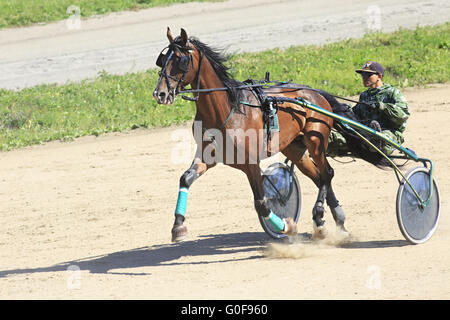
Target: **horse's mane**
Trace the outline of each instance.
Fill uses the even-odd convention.
[[[241,99],[242,90],[236,88],[244,84],[236,79],[233,79],[229,72],[230,68],[223,64],[229,59],[229,55],[224,54],[223,50],[212,48],[194,37],[190,37],[189,40],[204,57],[207,58],[216,74],[225,87],[228,89],[227,91],[229,103],[232,107],[238,109]],[[181,40],[178,36],[175,40],[175,42]]]

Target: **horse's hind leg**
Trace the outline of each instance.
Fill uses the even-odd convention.
[[[336,224],[339,230],[344,231],[342,232],[348,233],[344,226],[345,220],[345,215],[344,211],[340,205],[338,200],[337,200],[332,187],[331,182],[328,188],[327,196],[326,200]]]
[[[297,167],[302,173],[310,178],[316,185],[319,189],[319,193],[313,211],[313,221],[316,232],[323,235],[325,231],[323,228],[324,222],[323,218],[324,212],[324,208],[323,206],[325,199],[332,212],[334,220],[338,226],[345,230],[344,227],[345,215],[333,191],[331,184],[331,180],[334,174],[333,170],[325,158],[322,161],[320,154],[316,153],[314,157],[316,162],[322,165],[322,172],[326,173],[322,175],[319,166],[312,161],[309,154],[305,151],[308,149],[303,139],[304,138],[296,138],[288,147],[283,150],[283,154],[287,156]],[[317,139],[309,139],[309,149],[317,152],[318,136]]]
[[[311,160],[310,155],[306,150],[308,149],[312,149],[312,147],[308,148],[302,140],[295,140],[291,144],[282,151],[288,158],[289,160],[293,161],[300,171],[311,179],[319,189],[319,191],[317,199],[313,209],[313,223],[315,232],[324,236],[324,219],[323,221],[324,210],[323,206],[327,193],[327,184],[325,183],[320,170],[316,164]],[[311,145],[311,141],[307,143]]]

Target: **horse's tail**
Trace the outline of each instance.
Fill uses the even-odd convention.
[[[334,120],[334,127],[339,133],[343,135],[347,142],[347,144],[353,154],[358,157],[382,169],[391,168],[391,164],[380,153],[368,151],[364,141],[360,137],[350,130],[344,127],[339,120]],[[331,106],[333,112],[339,115],[350,119],[355,121],[359,121],[358,120],[348,105],[339,103],[336,98],[329,93],[325,91],[321,90],[315,90],[325,98]],[[360,133],[366,138],[370,138],[369,134],[364,133]]]

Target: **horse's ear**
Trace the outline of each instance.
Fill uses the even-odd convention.
[[[183,46],[185,46],[188,42],[188,36],[186,32],[182,27],[181,30],[181,37],[183,42]]]
[[[169,27],[167,27],[167,37],[171,45],[174,41],[174,39],[171,32]]]

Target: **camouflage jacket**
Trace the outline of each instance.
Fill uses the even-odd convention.
[[[353,107],[353,111],[363,123],[368,120],[377,120],[383,130],[387,129],[400,134],[403,133],[406,127],[406,122],[410,115],[408,105],[406,100],[400,91],[396,88],[388,84],[384,84],[383,86],[376,88],[370,88],[362,93],[359,99],[359,103]],[[365,105],[366,103],[374,107],[372,107]]]

